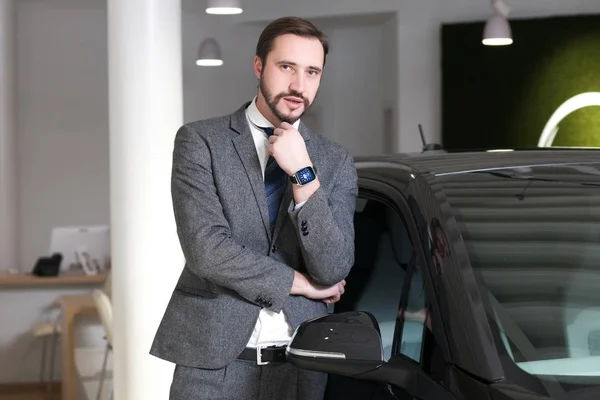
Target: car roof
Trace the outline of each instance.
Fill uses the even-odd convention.
[[[356,156],[355,160],[358,168],[371,162],[388,162],[406,165],[421,173],[429,172],[437,175],[442,174],[457,173],[473,171],[509,168],[540,165],[588,164],[593,163],[600,163],[600,149],[535,149],[531,150],[453,152],[435,151],[419,153],[410,153],[373,156]]]

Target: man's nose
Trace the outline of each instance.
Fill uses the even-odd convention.
[[[295,73],[290,84],[290,90],[291,90],[298,93],[303,93],[305,84],[305,78],[303,73]]]

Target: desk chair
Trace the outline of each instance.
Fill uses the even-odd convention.
[[[99,387],[97,396],[97,400],[100,400],[106,373],[106,368],[109,352],[112,351],[113,328],[112,303],[108,295],[102,290],[98,289],[94,289],[92,293],[98,312],[100,319],[105,330],[106,338],[106,349],[101,373]],[[113,399],[113,391],[111,390],[110,398]]]
[[[31,332],[32,336],[36,338],[42,338],[43,342],[42,354],[42,358],[40,366],[40,383],[45,383],[47,344],[48,340],[52,340],[52,344],[50,361],[50,365],[48,366],[47,387],[47,391],[50,391],[50,386],[54,374],[55,358],[58,339],[61,333],[61,328],[59,323],[60,317],[60,312],[54,321],[39,322],[32,327]],[[57,305],[53,304],[51,309],[57,308]]]

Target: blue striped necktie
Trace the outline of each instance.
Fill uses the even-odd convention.
[[[270,156],[267,162],[265,170],[264,179],[269,216],[271,231],[273,230],[276,220],[283,195],[285,190],[286,182],[288,178],[286,174],[278,165],[273,156]],[[261,129],[270,137],[273,133],[275,128],[266,127]]]

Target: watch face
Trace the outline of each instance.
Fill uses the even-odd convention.
[[[308,168],[303,168],[302,170],[298,171],[297,176],[300,184],[303,185],[308,183],[314,180],[315,178],[312,168],[306,167]]]

